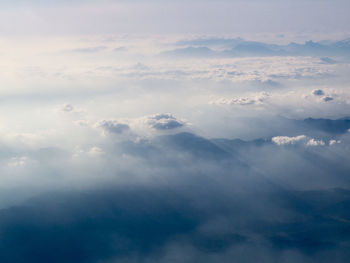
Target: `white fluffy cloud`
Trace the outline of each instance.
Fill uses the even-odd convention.
[[[325,144],[326,143],[322,140],[317,140],[313,138],[309,140],[306,144],[308,146],[324,146]]]
[[[272,138],[272,142],[273,142],[278,145],[293,145],[304,141],[308,138],[304,135],[301,135],[293,137],[283,136],[277,136]]]
[[[299,144],[312,147],[317,146],[324,146],[326,145],[324,141],[323,140],[319,140],[312,138],[310,138],[304,135],[301,135],[293,137],[283,136],[277,136],[272,138],[272,142],[279,146],[286,145],[294,145]],[[334,144],[334,143],[338,141],[331,142],[330,140],[330,145]]]

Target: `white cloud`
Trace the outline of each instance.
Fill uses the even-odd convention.
[[[316,140],[313,138],[309,140],[306,144],[306,146],[324,146],[325,144],[326,143],[322,140]]]
[[[340,144],[341,142],[341,140],[335,140],[333,139],[329,141],[329,145],[331,146],[336,144]]]
[[[275,144],[280,145],[293,145],[298,143],[301,142],[305,141],[308,138],[304,135],[301,135],[293,137],[283,136],[277,136],[272,138],[272,140]]]
[[[308,138],[308,137],[304,135],[301,135],[293,137],[283,136],[277,136],[272,138],[272,142],[273,142],[277,145],[281,145],[279,146],[286,145],[292,145],[299,144],[307,146],[325,146],[325,142],[322,140],[317,140],[313,138]]]

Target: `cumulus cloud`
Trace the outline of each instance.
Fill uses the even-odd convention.
[[[304,135],[301,135],[293,137],[283,136],[277,136],[272,138],[272,142],[273,142],[278,145],[290,145],[297,144],[297,143],[305,141],[308,138]]]
[[[143,117],[135,118],[127,118],[122,120],[114,119],[105,119],[98,122],[93,126],[100,129],[102,129],[105,133],[122,135],[122,134],[130,136],[129,139],[137,140],[141,137],[147,137],[156,135],[155,131],[161,132],[172,131],[176,131],[188,125],[188,122],[182,119],[180,119],[169,113],[163,113],[159,114],[149,115]]]
[[[307,138],[309,137],[304,135],[301,135],[293,137],[283,136],[277,136],[272,138],[272,142],[276,144],[281,146],[284,145],[294,145],[299,144],[307,146],[325,146],[325,142],[323,140],[319,140],[312,138]],[[332,144],[333,144],[338,141],[334,141],[336,142],[332,142]],[[331,141],[329,144],[331,145]]]
[[[102,129],[107,132],[113,134],[121,134],[130,130],[130,129],[129,125],[125,123],[121,123],[120,121],[116,120],[100,120],[95,126]]]
[[[322,140],[316,140],[312,138],[313,139],[311,139],[305,144],[308,146],[324,146],[325,144],[326,143]]]
[[[182,127],[185,125],[185,122],[181,120],[178,120],[177,118],[170,114],[166,113],[167,114],[157,114],[150,116],[146,117],[146,122],[153,128],[157,130],[170,130]]]

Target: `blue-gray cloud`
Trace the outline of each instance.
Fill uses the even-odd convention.
[[[102,120],[95,125],[100,128],[101,128],[107,132],[109,133],[116,134],[121,134],[129,130],[130,130],[130,128],[128,124],[122,123],[117,120]]]
[[[169,130],[182,127],[186,124],[185,123],[181,121],[176,119],[177,118],[170,114],[158,114],[151,116],[147,117],[147,121],[149,125],[153,128],[157,130]]]

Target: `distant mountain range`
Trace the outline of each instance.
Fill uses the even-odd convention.
[[[236,167],[242,167],[247,166],[247,162],[252,154],[262,150],[266,147],[275,151],[280,147],[273,142],[272,137],[259,138],[252,140],[233,139],[221,138],[207,138],[188,132],[179,132],[181,133],[160,136],[150,140],[136,142],[128,141],[119,144],[115,147],[125,153],[142,157],[157,156],[158,161],[169,154],[184,154],[190,158],[212,162],[227,160],[234,163]],[[308,138],[315,138],[315,140],[323,140],[326,146],[330,140],[339,140],[341,136],[347,133],[350,128],[350,119],[339,119],[335,120],[329,119],[320,119],[308,118],[304,120],[287,120],[286,124],[289,128],[289,132],[285,133],[286,129],[276,130],[274,136],[286,136],[293,137],[302,135]],[[320,156],[316,156],[312,149],[306,150],[305,144],[286,144],[286,147],[311,162],[320,163]],[[321,163],[325,165],[328,161],[324,159]],[[323,151],[328,152],[327,147]]]
[[[332,42],[328,41],[322,41],[318,42],[308,41],[302,44],[292,42],[287,45],[281,45],[252,41],[247,41],[241,38],[226,39],[224,38],[204,38],[202,39],[186,40],[175,43],[179,48],[163,52],[161,55],[176,57],[238,57],[261,56],[321,56],[350,57],[350,39]],[[323,58],[324,63],[334,63],[334,60],[327,58]]]

